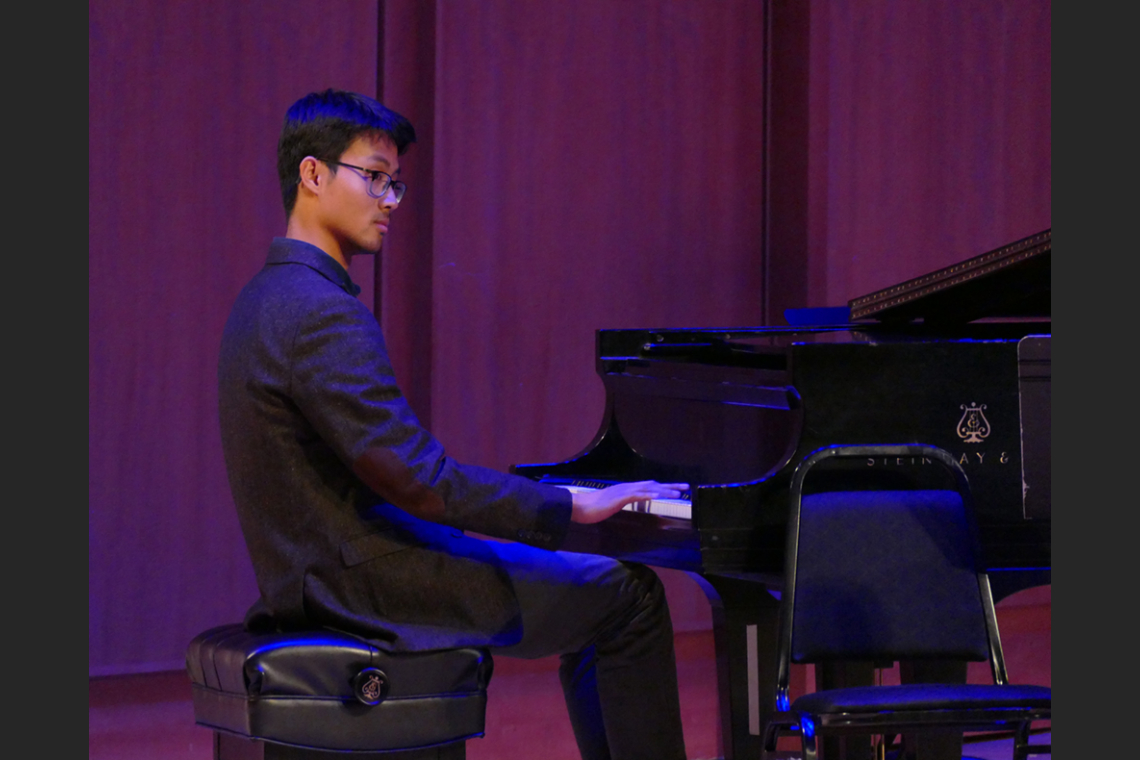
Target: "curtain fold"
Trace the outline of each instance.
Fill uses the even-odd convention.
[[[271,237],[284,233],[285,220],[276,172],[276,143],[286,109],[302,94],[331,86],[375,92],[377,2],[349,3],[333,14],[323,5],[290,0],[274,3],[222,0],[172,4],[160,0],[96,1],[89,5],[89,671],[93,675],[182,668],[185,644],[207,626],[239,620],[258,593],[229,492],[218,433],[216,386],[217,353],[224,323],[237,292],[263,264]],[[371,288],[371,273],[354,267],[353,276]]]

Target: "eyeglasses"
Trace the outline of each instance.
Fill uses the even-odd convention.
[[[406,183],[395,180],[387,173],[382,171],[369,169],[341,162],[324,159],[319,159],[328,164],[337,165],[356,170],[370,177],[367,191],[370,196],[376,198],[383,198],[391,187],[398,204],[401,200],[407,189]]]

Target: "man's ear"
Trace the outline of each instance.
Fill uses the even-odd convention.
[[[324,178],[320,170],[320,163],[314,156],[307,156],[300,162],[299,169],[299,190],[303,188],[314,194],[319,194],[324,184]]]

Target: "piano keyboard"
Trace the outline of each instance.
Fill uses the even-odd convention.
[[[686,498],[677,499],[653,499],[634,502],[623,507],[623,511],[627,511],[688,520],[692,520],[692,507],[691,500]],[[567,482],[559,482],[555,479],[542,478],[543,482],[563,488],[572,492],[582,492],[598,490],[613,484],[592,481],[574,480]]]

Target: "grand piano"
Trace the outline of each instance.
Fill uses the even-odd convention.
[[[601,429],[584,451],[562,462],[514,465],[514,473],[552,482],[653,480],[691,483],[691,520],[625,511],[595,526],[573,525],[565,548],[687,571],[702,586],[712,606],[717,654],[722,749],[725,759],[760,758],[763,722],[774,706],[776,620],[784,554],[788,491],[796,466],[814,451],[827,445],[925,443],[951,451],[967,473],[975,501],[982,554],[997,598],[1050,581],[1050,229],[938,271],[850,301],[845,308],[789,311],[787,327],[598,330],[596,364],[607,394]],[[831,475],[886,487],[925,484],[937,469],[920,460],[868,460]]]

